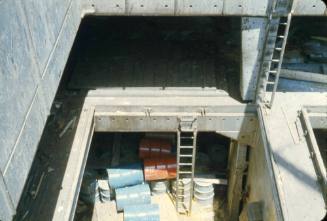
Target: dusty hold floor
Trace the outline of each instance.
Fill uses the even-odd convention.
[[[224,220],[224,216],[225,206],[224,200],[220,199],[216,196],[214,204],[215,213],[215,217],[212,217],[212,213],[208,212],[208,210],[201,208],[202,207],[195,202],[193,202],[192,216],[178,215],[174,206],[173,202],[168,194],[161,194],[152,196],[152,203],[158,204],[160,209],[160,220],[163,221],[220,221]],[[80,210],[79,214],[76,214],[75,221],[105,221],[109,220],[118,221],[123,221],[123,213],[117,213],[115,201],[110,201],[112,202],[104,203],[98,202],[93,206],[85,207],[87,206],[81,207],[80,205],[81,210]]]

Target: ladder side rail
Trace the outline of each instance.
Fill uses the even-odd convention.
[[[189,202],[189,213],[193,212],[192,211],[192,202],[194,186],[194,179],[195,165],[196,155],[197,147],[196,143],[197,145],[197,133],[195,130],[193,133],[193,149],[192,166],[191,183],[190,192],[190,196],[191,198]]]
[[[180,146],[181,146],[180,142],[181,134],[179,133],[181,133],[178,129],[177,134],[177,158],[176,175],[176,188],[175,186],[176,190],[175,192],[176,204],[176,211],[179,212],[179,199],[180,201],[179,194],[180,190],[179,188],[180,172],[179,163],[180,165]]]
[[[273,104],[275,97],[275,96],[277,89],[280,76],[281,69],[283,61],[285,51],[287,43],[288,36],[291,23],[292,16],[292,12],[290,12],[287,17],[287,25],[285,29],[284,36],[283,44],[282,45],[282,49],[278,65],[277,70],[277,72],[275,78],[275,82],[273,88],[269,105],[269,108],[271,108]]]

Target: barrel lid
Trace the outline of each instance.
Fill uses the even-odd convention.
[[[211,192],[213,193],[214,189],[213,187],[211,188],[210,188],[207,190],[201,190],[195,189],[195,192],[202,194],[212,193]]]
[[[206,187],[213,186],[212,183],[208,182],[200,181],[195,181],[195,185],[196,185],[200,187]]]
[[[203,197],[204,196],[199,196],[198,194],[194,193],[194,195],[195,199],[203,201],[209,200],[213,199],[214,195],[214,193],[211,194],[211,195]]]

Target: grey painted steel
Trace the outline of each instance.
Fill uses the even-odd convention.
[[[197,121],[197,131],[208,131],[220,133],[234,139],[238,139],[245,143],[252,144],[253,134],[256,128],[256,105],[246,104],[242,104],[228,97],[222,96],[212,97],[185,95],[181,96],[172,94],[168,97],[160,95],[161,91],[153,91],[151,96],[149,94],[139,97],[130,97],[128,92],[125,97],[123,94],[119,97],[112,96],[110,90],[104,90],[96,95],[94,94],[86,99],[87,104],[96,108],[95,119],[96,124],[95,131],[103,132],[108,131],[115,131],[126,132],[134,131],[143,132],[147,131],[168,132],[175,132],[179,129],[180,117],[187,116],[193,116]]]
[[[270,108],[274,100],[275,94],[277,87],[282,63],[285,49],[286,45],[291,21],[293,4],[293,0],[273,0],[268,12],[269,14],[267,26],[265,32],[265,37],[261,59],[257,86],[256,91],[256,103],[267,103]],[[273,86],[272,92],[268,101],[266,92],[269,85]],[[282,46],[278,45],[279,39],[282,43]],[[280,29],[285,30],[280,34]],[[286,21],[282,21],[284,17],[286,17]],[[270,77],[274,77],[273,81]]]
[[[262,52],[264,44],[265,36],[265,31],[267,23],[267,18],[257,17],[241,17],[241,35],[242,43],[241,47],[242,51],[241,59],[241,70],[240,89],[243,100],[254,100],[256,91],[257,82],[261,61]]]
[[[81,9],[80,0],[28,1],[12,1],[2,1],[0,9],[0,26],[1,30],[0,37],[0,104],[1,108],[0,119],[0,156],[0,168],[3,174],[6,189],[2,191],[9,192],[15,210],[17,205],[33,160],[44,126],[66,62],[81,19]]]
[[[308,114],[308,116],[310,120],[311,125],[313,129],[327,129],[327,112],[323,113],[318,113]]]
[[[12,219],[15,213],[15,208],[13,204],[10,196],[6,189],[6,186],[3,177],[2,173],[0,171],[0,208],[1,206],[0,213],[0,220],[5,221],[13,220]]]
[[[177,212],[182,213],[187,212],[185,213],[191,214],[192,210],[192,200],[187,201],[184,199],[188,198],[192,199],[193,193],[194,175],[197,144],[197,123],[195,118],[192,117],[188,120],[184,120],[180,119],[179,129],[177,132],[177,160],[176,189],[175,194],[176,204],[175,204]],[[190,184],[189,192],[184,192],[184,180],[189,178]],[[192,157],[185,157],[185,154],[190,154]],[[187,127],[183,127],[186,123]]]
[[[127,132],[135,131],[140,132],[154,131],[159,132],[173,132],[178,130],[179,124],[179,114],[188,114],[193,112],[171,113],[167,113],[163,112],[155,113],[151,116],[147,116],[141,112],[129,112],[121,114],[113,112],[103,113],[96,113],[95,118],[96,125],[94,129],[98,132],[108,132],[112,131]],[[256,118],[255,114],[239,114],[231,115],[218,113],[217,115],[197,116],[197,131],[210,131],[225,135],[233,139],[236,138],[244,143],[252,144],[253,134],[256,129]]]
[[[43,129],[46,119],[46,112],[44,107],[42,107],[41,99],[39,93],[35,99],[32,104],[32,108],[29,112],[29,114],[24,125],[18,141],[12,154],[10,158],[10,162],[5,169],[4,174],[4,179],[7,185],[8,190],[12,198],[14,205],[17,205],[19,201],[21,193],[24,187],[24,182],[27,177],[34,158],[39,140],[42,133]]]
[[[196,0],[128,0],[115,0],[111,1],[101,0],[85,0],[85,5],[86,11],[92,14],[101,15],[146,15],[179,16],[196,16],[203,15],[230,16],[267,16],[267,12],[269,7],[269,0],[263,0],[204,0],[200,1]],[[294,11],[295,15],[311,15],[315,16],[320,15],[326,15],[326,7],[321,0],[295,0],[295,9]]]
[[[320,183],[323,194],[326,203],[327,205],[327,174],[326,169],[317,143],[308,115],[307,111],[304,107],[301,112],[301,120],[305,130],[306,140],[307,140],[308,146],[314,165],[316,173],[317,173],[318,181]]]
[[[0,168],[4,176],[5,186],[3,191],[7,192],[6,187],[10,187],[9,191],[15,207],[18,201],[22,187],[28,173],[45,121],[55,94],[71,47],[83,14],[87,12],[110,14],[106,10],[116,10],[113,14],[129,15],[154,14],[159,15],[161,11],[165,14],[169,12],[173,15],[217,15],[234,15],[265,16],[266,6],[264,5],[265,1],[225,0],[223,4],[219,1],[209,0],[200,5],[198,1],[186,0],[174,1],[174,6],[169,5],[171,1],[160,1],[167,4],[159,7],[154,1],[131,0],[132,4],[128,5],[129,1],[114,1],[96,0],[95,9],[91,7],[92,1],[77,0],[29,1],[8,0],[0,2],[0,26],[1,30],[0,37],[0,85],[1,89],[0,103],[1,107],[0,120],[2,129],[0,133],[0,156]],[[307,1],[299,0],[294,2],[294,15],[326,15],[326,8],[320,0],[313,0]],[[231,131],[220,131],[220,133],[226,133],[235,138],[238,134]],[[15,171],[20,171],[19,177],[14,177]],[[214,8],[209,7],[212,3],[217,4]],[[151,10],[146,10],[149,2]],[[82,12],[81,1],[85,7]],[[221,108],[228,113],[228,108]]]
[[[327,105],[325,106],[305,106],[304,109],[306,110],[308,117],[310,121],[311,127],[314,129],[327,129]]]
[[[227,207],[226,209],[228,220],[233,221],[237,221],[239,217],[240,209],[240,203],[242,199],[243,191],[242,182],[243,176],[245,171],[248,166],[246,159],[247,150],[247,146],[236,142],[237,141],[231,141],[229,149],[228,166],[228,180],[227,203]],[[269,189],[266,190],[269,192]]]
[[[292,12],[290,12],[287,16],[286,28],[285,29],[282,36],[276,37],[278,38],[282,37],[283,41],[281,49],[280,54],[278,57],[278,65],[276,71],[277,72],[272,74],[276,76],[275,77],[273,84],[273,88],[271,97],[268,102],[269,102],[268,106],[271,107],[272,107],[277,89],[278,84],[280,75],[281,67],[282,67],[283,59],[286,47],[290,26],[291,24]],[[266,83],[270,83],[269,80],[269,76],[268,78],[268,82]],[[273,69],[270,69],[270,74],[272,70]],[[281,22],[281,17],[280,20],[279,22]]]
[[[260,135],[259,135],[263,145],[266,164],[268,168],[269,178],[270,184],[272,187],[272,197],[274,202],[276,213],[275,211],[276,219],[278,221],[283,221],[284,219],[283,206],[281,205],[283,201],[281,201],[280,197],[281,191],[278,187],[276,181],[275,167],[273,159],[273,153],[268,139],[267,136],[266,128],[264,118],[262,113],[264,110],[263,108],[259,106],[258,111],[259,131]]]
[[[0,12],[0,27],[1,31],[0,36],[0,86],[1,90],[0,97],[0,104],[1,108],[0,117],[0,145],[0,167],[3,172],[16,142],[25,119],[36,92],[37,82],[39,78],[38,68],[34,56],[34,52],[25,18],[22,6],[18,1],[6,1],[1,3]]]
[[[261,113],[263,117],[264,125],[268,142],[270,147],[274,173],[284,217],[284,220],[322,220],[326,213],[325,202],[323,197],[323,193],[319,184],[313,161],[304,135],[298,126],[299,114],[303,106],[310,105],[316,105],[325,104],[327,101],[326,93],[305,93],[298,92],[294,93],[276,93],[276,101],[271,109],[263,108]]]
[[[55,206],[55,211],[52,220],[55,221],[60,221],[73,220],[77,203],[82,180],[90,146],[94,131],[94,107],[83,107],[82,111],[77,127],[72,147],[67,164],[65,174],[63,178],[61,189],[58,198],[57,203]]]

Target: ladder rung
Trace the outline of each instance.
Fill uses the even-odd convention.
[[[190,163],[179,163],[180,166],[192,166],[194,164]]]
[[[179,146],[179,148],[184,149],[193,149],[193,146]]]
[[[276,83],[274,82],[267,82],[267,85],[274,85]]]
[[[192,155],[182,154],[178,155],[181,157],[185,157],[190,158],[194,156]]]
[[[188,137],[186,136],[182,136],[179,138],[184,139],[194,139],[194,137],[192,136]]]
[[[184,195],[179,195],[177,196],[176,197],[176,198],[180,198],[183,199],[184,197]]]
[[[184,186],[183,185],[179,185],[178,188],[178,190],[184,190]],[[176,189],[176,191],[177,191],[177,190]]]
[[[284,39],[286,37],[282,35],[278,35],[280,36],[277,36],[277,38]]]
[[[192,172],[190,171],[179,171],[179,174],[192,174]]]
[[[269,71],[269,73],[276,74],[277,74],[277,71]]]
[[[278,59],[272,59],[271,61],[275,63],[279,63],[281,61]]]
[[[285,26],[289,24],[287,22],[283,22],[279,24],[281,25],[285,25]]]
[[[276,51],[282,51],[282,48],[275,48]]]
[[[176,198],[181,199],[181,201],[186,198],[187,198],[187,195],[179,195],[175,196]]]

